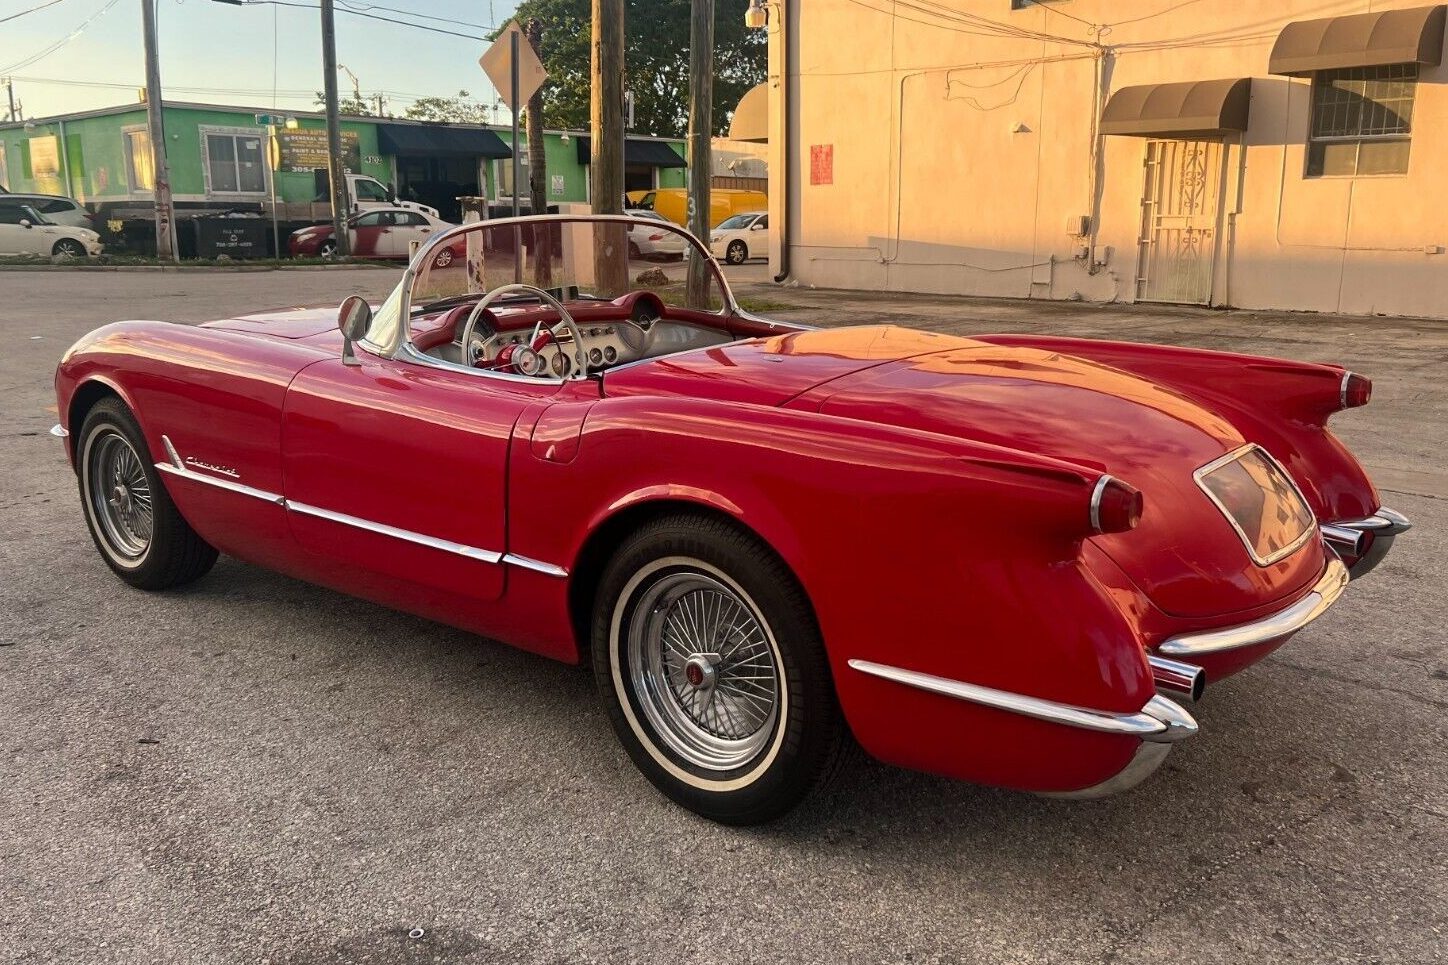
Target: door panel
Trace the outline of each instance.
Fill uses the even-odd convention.
[[[1147,143],[1140,243],[1140,257],[1136,295],[1138,300],[1199,304],[1209,304],[1211,298],[1220,214],[1220,196],[1225,173],[1225,155],[1221,141],[1154,140]]]
[[[501,596],[504,584],[500,555],[506,550],[506,470],[509,441],[519,416],[530,406],[547,400],[558,391],[558,384],[511,381],[464,371],[380,359],[359,351],[359,366],[332,360],[309,367],[289,387],[283,422],[283,454],[288,513],[293,533],[303,547],[351,568],[368,570],[484,601]]]

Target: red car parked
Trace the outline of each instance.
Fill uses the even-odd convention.
[[[407,261],[411,255],[411,243],[426,244],[434,235],[454,226],[450,223],[413,210],[398,208],[377,208],[348,218],[352,257]],[[290,235],[288,247],[292,257],[333,257],[338,248],[333,225],[319,224],[297,230]],[[445,267],[466,257],[465,241],[436,249],[433,262],[436,267]]]
[[[1360,465],[1325,426],[1333,413],[1369,402],[1371,383],[1343,367],[1149,345],[1015,335],[963,338],[874,324],[823,330],[755,317],[738,308],[717,265],[692,237],[685,260],[628,277],[626,218],[524,218],[532,246],[515,246],[509,221],[457,228],[432,238],[376,312],[355,296],[337,310],[292,310],[188,326],[146,321],[112,323],[67,350],[56,375],[59,410],[87,521],[102,559],[127,583],[159,591],[203,576],[221,552],[573,663],[588,657],[620,741],[645,775],[676,802],[717,820],[744,823],[774,818],[823,781],[851,737],[880,760],[971,781],[1088,797],[1132,787],[1198,726],[1186,707],[1205,684],[1261,660],[1339,599],[1349,579],[1372,570],[1409,522],[1384,506]],[[467,271],[433,268],[454,244],[473,255]]]

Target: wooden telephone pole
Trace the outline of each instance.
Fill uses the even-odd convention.
[[[163,119],[163,108],[156,35],[155,0],[141,0],[143,11],[143,22],[148,128],[153,158],[153,199],[156,234],[156,249],[158,260],[178,261],[174,220],[174,211],[167,158]]]
[[[591,135],[590,186],[592,209],[597,214],[620,214],[622,210],[624,187],[623,90],[624,60],[624,0],[592,0],[590,131]],[[595,232],[595,279],[601,293],[621,294],[628,289],[628,270],[626,232],[621,224],[616,226],[599,226]]]
[[[333,0],[321,0],[320,7],[324,70],[324,95],[326,104],[330,192],[334,239],[338,256],[343,257],[350,255],[350,237],[347,228],[347,194],[339,115],[337,83],[337,69]]]
[[[692,0],[690,38],[690,88],[688,146],[689,155],[688,178],[688,229],[707,246],[711,225],[711,159],[714,17],[714,0]],[[703,259],[695,258],[690,260],[687,282],[687,304],[697,308],[708,308],[711,275]]]

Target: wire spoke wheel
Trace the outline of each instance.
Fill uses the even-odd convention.
[[[681,570],[660,575],[637,593],[627,636],[627,659],[633,692],[650,728],[667,748],[688,763],[705,770],[726,771],[746,765],[758,755],[774,736],[781,706],[781,664],[777,648],[762,616],[728,585],[702,572]]]
[[[150,546],[154,522],[151,488],[143,463],[127,439],[115,430],[105,430],[89,447],[88,497],[96,520],[106,541],[119,556],[133,561],[142,557]]]

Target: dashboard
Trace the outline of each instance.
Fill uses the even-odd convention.
[[[579,306],[574,318],[582,339],[581,353],[591,371],[600,371],[637,360],[733,342],[737,337],[725,331],[692,322],[665,320],[652,299],[638,298],[629,308],[616,304]],[[535,305],[525,308],[504,307],[489,309],[478,321],[465,346],[460,341],[471,306],[458,306],[436,319],[437,327],[430,329],[439,337],[429,338],[425,353],[446,362],[487,368],[505,352],[529,345],[540,313]],[[569,329],[553,324],[554,340],[537,351],[545,366],[539,377],[565,378],[573,373],[575,354]],[[557,312],[546,312],[540,321],[546,326],[557,319]],[[600,317],[601,309],[613,309],[614,318]]]

